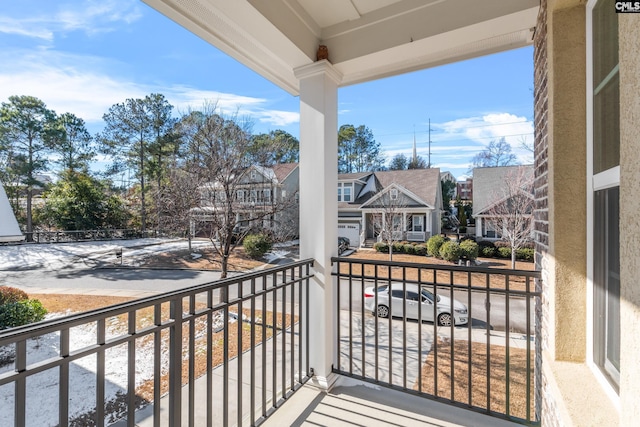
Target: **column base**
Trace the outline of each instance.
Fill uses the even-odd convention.
[[[322,376],[314,375],[307,384],[321,391],[325,392],[329,392],[335,385],[339,377],[340,376],[332,372],[327,376]]]

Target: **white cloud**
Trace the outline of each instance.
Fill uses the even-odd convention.
[[[62,34],[72,31],[83,31],[88,34],[114,31],[118,23],[131,24],[142,17],[141,5],[135,1],[127,0],[93,0],[70,4],[59,4],[55,1],[46,6],[57,7],[53,10],[42,11],[41,6],[37,11],[27,7],[29,15],[20,17],[14,16],[7,16],[8,11],[0,15],[0,33],[13,34],[50,42],[54,39],[56,34]]]
[[[474,144],[466,145],[473,151],[477,152],[481,150],[493,141],[503,138],[511,145],[512,151],[521,163],[532,163],[532,153],[522,148],[523,143],[532,144],[533,140],[534,124],[527,118],[504,112],[459,119],[439,124],[432,124],[432,128],[439,130],[437,136],[438,140],[447,141],[461,141],[466,140]],[[458,150],[464,150],[464,147],[457,147]]]
[[[85,120],[90,125],[98,126],[102,124],[102,117],[112,105],[123,102],[129,98],[143,97],[151,93],[162,93],[175,108],[176,114],[201,107],[206,103],[215,104],[222,114],[235,115],[279,127],[290,125],[299,122],[299,113],[295,111],[270,110],[266,107],[268,100],[260,98],[221,92],[204,90],[182,85],[157,85],[143,84],[121,77],[110,71],[122,65],[103,58],[67,54],[49,50],[45,50],[35,53],[31,51],[14,50],[4,52],[10,60],[0,63],[0,101],[4,101],[13,95],[31,95],[43,100],[49,108],[59,113],[70,112]]]
[[[11,34],[50,41],[53,39],[53,32],[43,26],[40,26],[29,20],[28,21],[15,19],[4,16],[0,16],[0,33]]]
[[[524,117],[520,117],[509,113],[492,113],[481,116],[465,118],[438,124],[432,124],[432,127],[442,132],[437,135],[447,140],[458,139],[466,139],[474,141],[486,146],[493,140],[499,139],[503,137],[514,147],[519,145],[520,141],[524,138],[531,138],[534,130],[533,122]]]

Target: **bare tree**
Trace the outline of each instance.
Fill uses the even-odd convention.
[[[472,160],[473,167],[494,167],[514,165],[517,164],[517,157],[512,151],[511,146],[504,137],[498,140],[491,141],[485,149],[475,155]]]
[[[201,227],[205,228],[216,254],[220,257],[221,269],[221,278],[227,277],[229,256],[248,233],[268,231],[274,239],[279,236],[274,230],[278,230],[278,224],[295,202],[295,193],[291,191],[285,195],[278,186],[272,169],[252,164],[250,153],[255,154],[250,132],[251,122],[236,117],[226,118],[218,114],[215,106],[210,105],[204,107],[202,111],[186,115],[180,123],[182,138],[187,138],[185,166],[193,177],[194,186],[192,192],[198,193],[200,201],[198,207],[191,210],[191,218]]]
[[[191,228],[191,214],[192,210],[200,205],[200,195],[196,188],[202,183],[198,181],[197,175],[181,168],[175,167],[169,169],[166,184],[158,192],[158,201],[162,214],[160,217],[162,222],[158,224],[159,228],[172,234],[188,238],[189,244],[189,250],[191,250],[191,240],[193,236]]]
[[[486,215],[495,225],[503,240],[507,241],[511,247],[511,254],[512,268],[515,269],[516,253],[526,243],[531,240],[531,235],[533,228],[533,214],[534,204],[532,168],[524,167],[517,167],[505,177],[504,184],[501,189],[494,194],[492,205],[487,211]]]
[[[393,244],[403,240],[404,235],[403,220],[403,212],[406,207],[406,201],[398,186],[392,184],[387,191],[383,193],[369,206],[374,209],[372,216],[374,229],[378,234],[380,242],[384,242],[388,247],[389,260],[392,261],[393,257]]]

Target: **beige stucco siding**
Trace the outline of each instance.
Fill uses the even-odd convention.
[[[621,410],[621,425],[637,425],[640,415],[640,224],[640,14],[626,14],[619,17],[620,48],[621,138],[620,155],[621,159],[620,220],[621,306],[621,384],[620,388]]]

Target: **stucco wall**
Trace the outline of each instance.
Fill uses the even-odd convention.
[[[584,213],[586,209],[586,63],[585,6],[581,1],[572,7],[554,9],[550,1],[548,18],[549,78],[549,217],[549,265],[553,291],[553,303],[550,314],[553,318],[553,332],[548,349],[557,360],[581,362],[585,360],[586,336],[586,217]]]
[[[640,88],[640,15],[634,14],[619,15],[620,51],[621,135],[620,156],[621,160],[620,221],[621,299],[621,382],[620,388],[621,410],[621,425],[637,425],[640,419],[640,333],[640,248]]]

